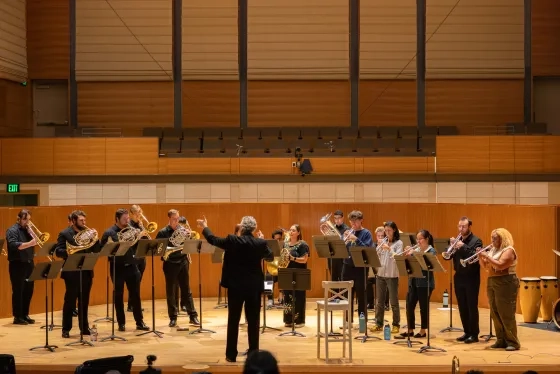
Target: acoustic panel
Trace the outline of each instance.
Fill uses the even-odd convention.
[[[26,32],[26,4],[25,0],[4,0],[0,2],[0,79],[6,79],[21,82],[26,81],[28,76],[27,55]]]

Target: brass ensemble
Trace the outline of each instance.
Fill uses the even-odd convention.
[[[463,267],[466,267],[468,263],[469,264],[473,264],[479,261],[479,256],[478,258],[479,253],[485,252],[486,251],[492,248],[494,246],[491,244],[477,252],[473,255],[466,259],[461,259],[460,262]]]
[[[442,253],[442,257],[443,255],[444,259],[449,260],[452,256],[457,250],[457,249],[455,246],[455,245],[461,238],[462,236],[459,232],[459,234],[452,242],[446,251]]]
[[[73,238],[77,245],[73,245],[67,242],[66,247],[68,255],[72,255],[78,252],[86,250],[92,247],[97,243],[98,239],[98,234],[97,230],[84,226],[85,228],[79,232],[75,234]]]
[[[266,265],[267,272],[273,276],[278,276],[278,268],[287,268],[290,261],[289,243],[290,239],[290,231],[282,229],[284,232],[284,245],[280,253],[280,257],[275,257],[272,262],[267,262]]]

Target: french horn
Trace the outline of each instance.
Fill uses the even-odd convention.
[[[273,276],[278,276],[278,268],[285,268],[289,265],[290,259],[289,244],[290,238],[290,234],[288,230],[284,230],[284,245],[280,253],[280,257],[275,257],[273,261],[266,263],[267,272]]]
[[[84,226],[85,228],[79,232],[75,234],[73,238],[77,245],[73,245],[68,242],[66,243],[66,247],[68,255],[72,255],[78,252],[86,250],[94,246],[98,240],[98,234],[97,230]]]

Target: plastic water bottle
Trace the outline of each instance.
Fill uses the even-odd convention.
[[[449,306],[449,295],[447,290],[446,288],[443,294],[443,308],[448,308]]]
[[[365,333],[366,331],[366,322],[365,317],[363,312],[361,312],[359,318],[359,332],[361,333]]]
[[[90,331],[91,340],[92,342],[96,342],[98,338],[98,333],[96,324],[95,323]]]
[[[384,339],[386,340],[390,340],[391,338],[391,330],[389,324],[386,324],[384,328]]]

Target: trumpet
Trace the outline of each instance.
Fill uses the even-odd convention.
[[[353,229],[350,229],[343,234],[341,238],[345,243],[346,244],[351,243],[355,243],[355,241],[354,240],[350,240],[349,238],[352,234],[353,236],[355,232]]]
[[[486,251],[492,248],[494,246],[491,244],[477,252],[473,255],[466,259],[461,259],[460,262],[463,267],[466,267],[468,263],[469,264],[473,264],[479,261],[479,259],[478,254]]]
[[[417,244],[412,247],[402,252],[400,255],[405,256],[419,249],[419,244]],[[393,254],[392,256],[394,257],[398,254],[394,253]]]
[[[447,252],[443,252],[442,255],[444,259],[449,260],[454,253],[456,252],[457,248],[455,248],[455,243],[461,239],[462,236],[459,232],[459,234],[450,244],[450,245],[446,251]]]
[[[36,240],[38,246],[41,247],[45,244],[44,243],[48,241],[51,235],[47,232],[43,233],[35,226],[31,220],[29,220],[27,226],[28,233],[30,234],[32,238]]]

